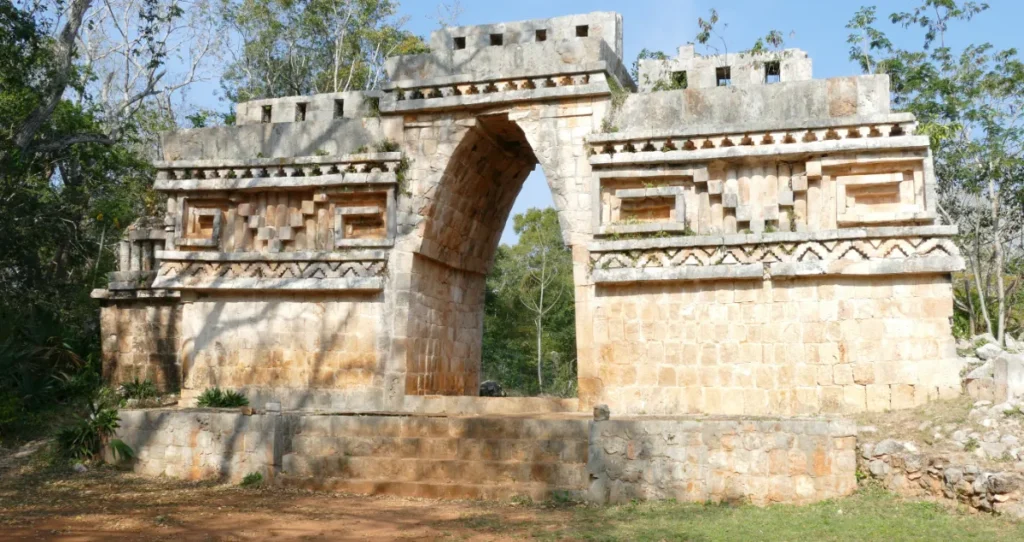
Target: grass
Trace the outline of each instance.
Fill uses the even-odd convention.
[[[849,498],[803,506],[778,506],[766,507],[686,504],[673,502],[639,503],[607,507],[583,506],[573,512],[571,525],[557,532],[531,533],[543,539],[556,540],[566,538],[593,541],[660,541],[665,540],[714,541],[773,541],[804,540],[829,541],[888,540],[955,541],[966,540],[1007,541],[1024,539],[1024,526],[999,517],[984,515],[968,515],[966,511],[949,509],[937,503],[903,500],[879,488],[865,488]]]

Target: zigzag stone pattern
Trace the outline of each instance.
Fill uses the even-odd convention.
[[[199,280],[203,281],[220,278],[232,279],[237,278],[262,278],[277,279],[300,278],[320,279],[343,278],[365,278],[382,276],[386,268],[386,261],[352,261],[332,262],[326,261],[294,262],[178,262],[162,262],[157,274],[158,278],[176,278],[183,282]]]
[[[836,261],[841,260],[856,261],[910,258],[933,256],[959,256],[959,252],[952,239],[940,238],[911,237],[907,238],[882,238],[847,240],[766,243],[726,246],[722,245],[629,250],[617,252],[591,253],[591,262],[594,269],[611,269],[630,268],[634,269],[688,266],[736,265],[756,263],[793,263],[815,261]]]

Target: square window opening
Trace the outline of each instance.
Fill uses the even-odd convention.
[[[675,89],[686,89],[688,86],[688,77],[686,71],[675,71],[677,72],[672,72],[671,77],[672,84]]]
[[[779,61],[772,61],[765,63],[765,83],[770,84],[779,83],[781,80],[781,66]]]
[[[466,48],[466,37],[454,37],[453,41],[454,49],[461,50]]]
[[[301,102],[296,104],[295,117],[295,121],[297,122],[306,121],[307,103]]]
[[[716,86],[722,87],[726,87],[731,86],[731,68],[727,66],[723,67],[716,68]]]
[[[589,25],[577,25],[576,28],[576,37],[587,37],[589,34]]]
[[[344,115],[344,99],[334,99],[334,105],[333,118],[342,118]]]
[[[262,106],[261,115],[261,123],[270,123],[272,116],[272,106],[268,105],[264,105],[266,106]]]
[[[370,114],[374,116],[380,116],[380,99],[377,97],[371,97],[366,100]]]
[[[535,31],[535,40],[538,42],[542,42],[546,41],[547,37],[547,29],[539,29]]]
[[[490,34],[490,46],[499,46],[503,45],[503,34]]]

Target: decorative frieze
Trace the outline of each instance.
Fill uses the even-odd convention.
[[[189,253],[162,251],[158,255],[161,263],[154,282],[154,287],[179,289],[275,289],[298,290],[379,290],[383,288],[383,278],[386,268],[386,254],[380,251],[363,252],[343,258],[327,254],[303,253],[293,257],[278,258],[248,254],[238,257],[222,254],[212,258],[195,258]]]
[[[157,170],[156,190],[167,191],[226,190],[264,190],[270,188],[289,188],[354,184],[391,184],[397,181],[396,174],[401,164],[401,153],[397,152],[355,154],[336,156],[309,156],[282,158],[268,158],[223,160],[158,161],[154,163]]]
[[[883,228],[854,231],[852,235],[844,235],[839,230],[824,235],[788,234],[739,235],[735,236],[699,236],[668,239],[592,243],[590,261],[594,282],[632,282],[640,280],[672,280],[727,279],[836,274],[887,274],[955,271],[964,267],[958,249],[950,237],[956,230],[946,227],[922,228]]]
[[[396,101],[411,100],[429,100],[442,98],[502,93],[513,91],[579,86],[605,80],[603,70],[579,73],[567,73],[534,77],[525,76],[519,77],[472,80],[456,78],[444,83],[439,81],[435,84],[406,86],[395,86],[391,91]]]
[[[589,138],[589,151],[592,156],[646,153],[664,153],[672,151],[694,151],[740,147],[761,147],[798,146],[802,144],[829,141],[844,141],[887,138],[913,135],[917,123],[911,115],[893,115],[875,119],[824,122],[800,126],[768,128],[713,127],[701,128],[675,133],[647,133],[600,134]],[[592,159],[591,163],[603,163],[602,159]]]

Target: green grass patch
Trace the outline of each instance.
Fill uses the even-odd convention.
[[[1024,524],[1017,524],[1003,518],[986,515],[968,515],[965,511],[951,510],[940,504],[900,499],[881,489],[869,488],[860,491],[851,497],[804,506],[779,505],[762,508],[750,506],[684,504],[672,502],[637,503],[606,507],[584,506],[573,511],[571,524],[563,530],[536,535],[553,540],[566,538],[593,541],[651,541],[674,540],[701,541],[792,541],[801,540],[834,541],[889,540],[951,541],[970,540],[1001,541],[1024,540]]]

